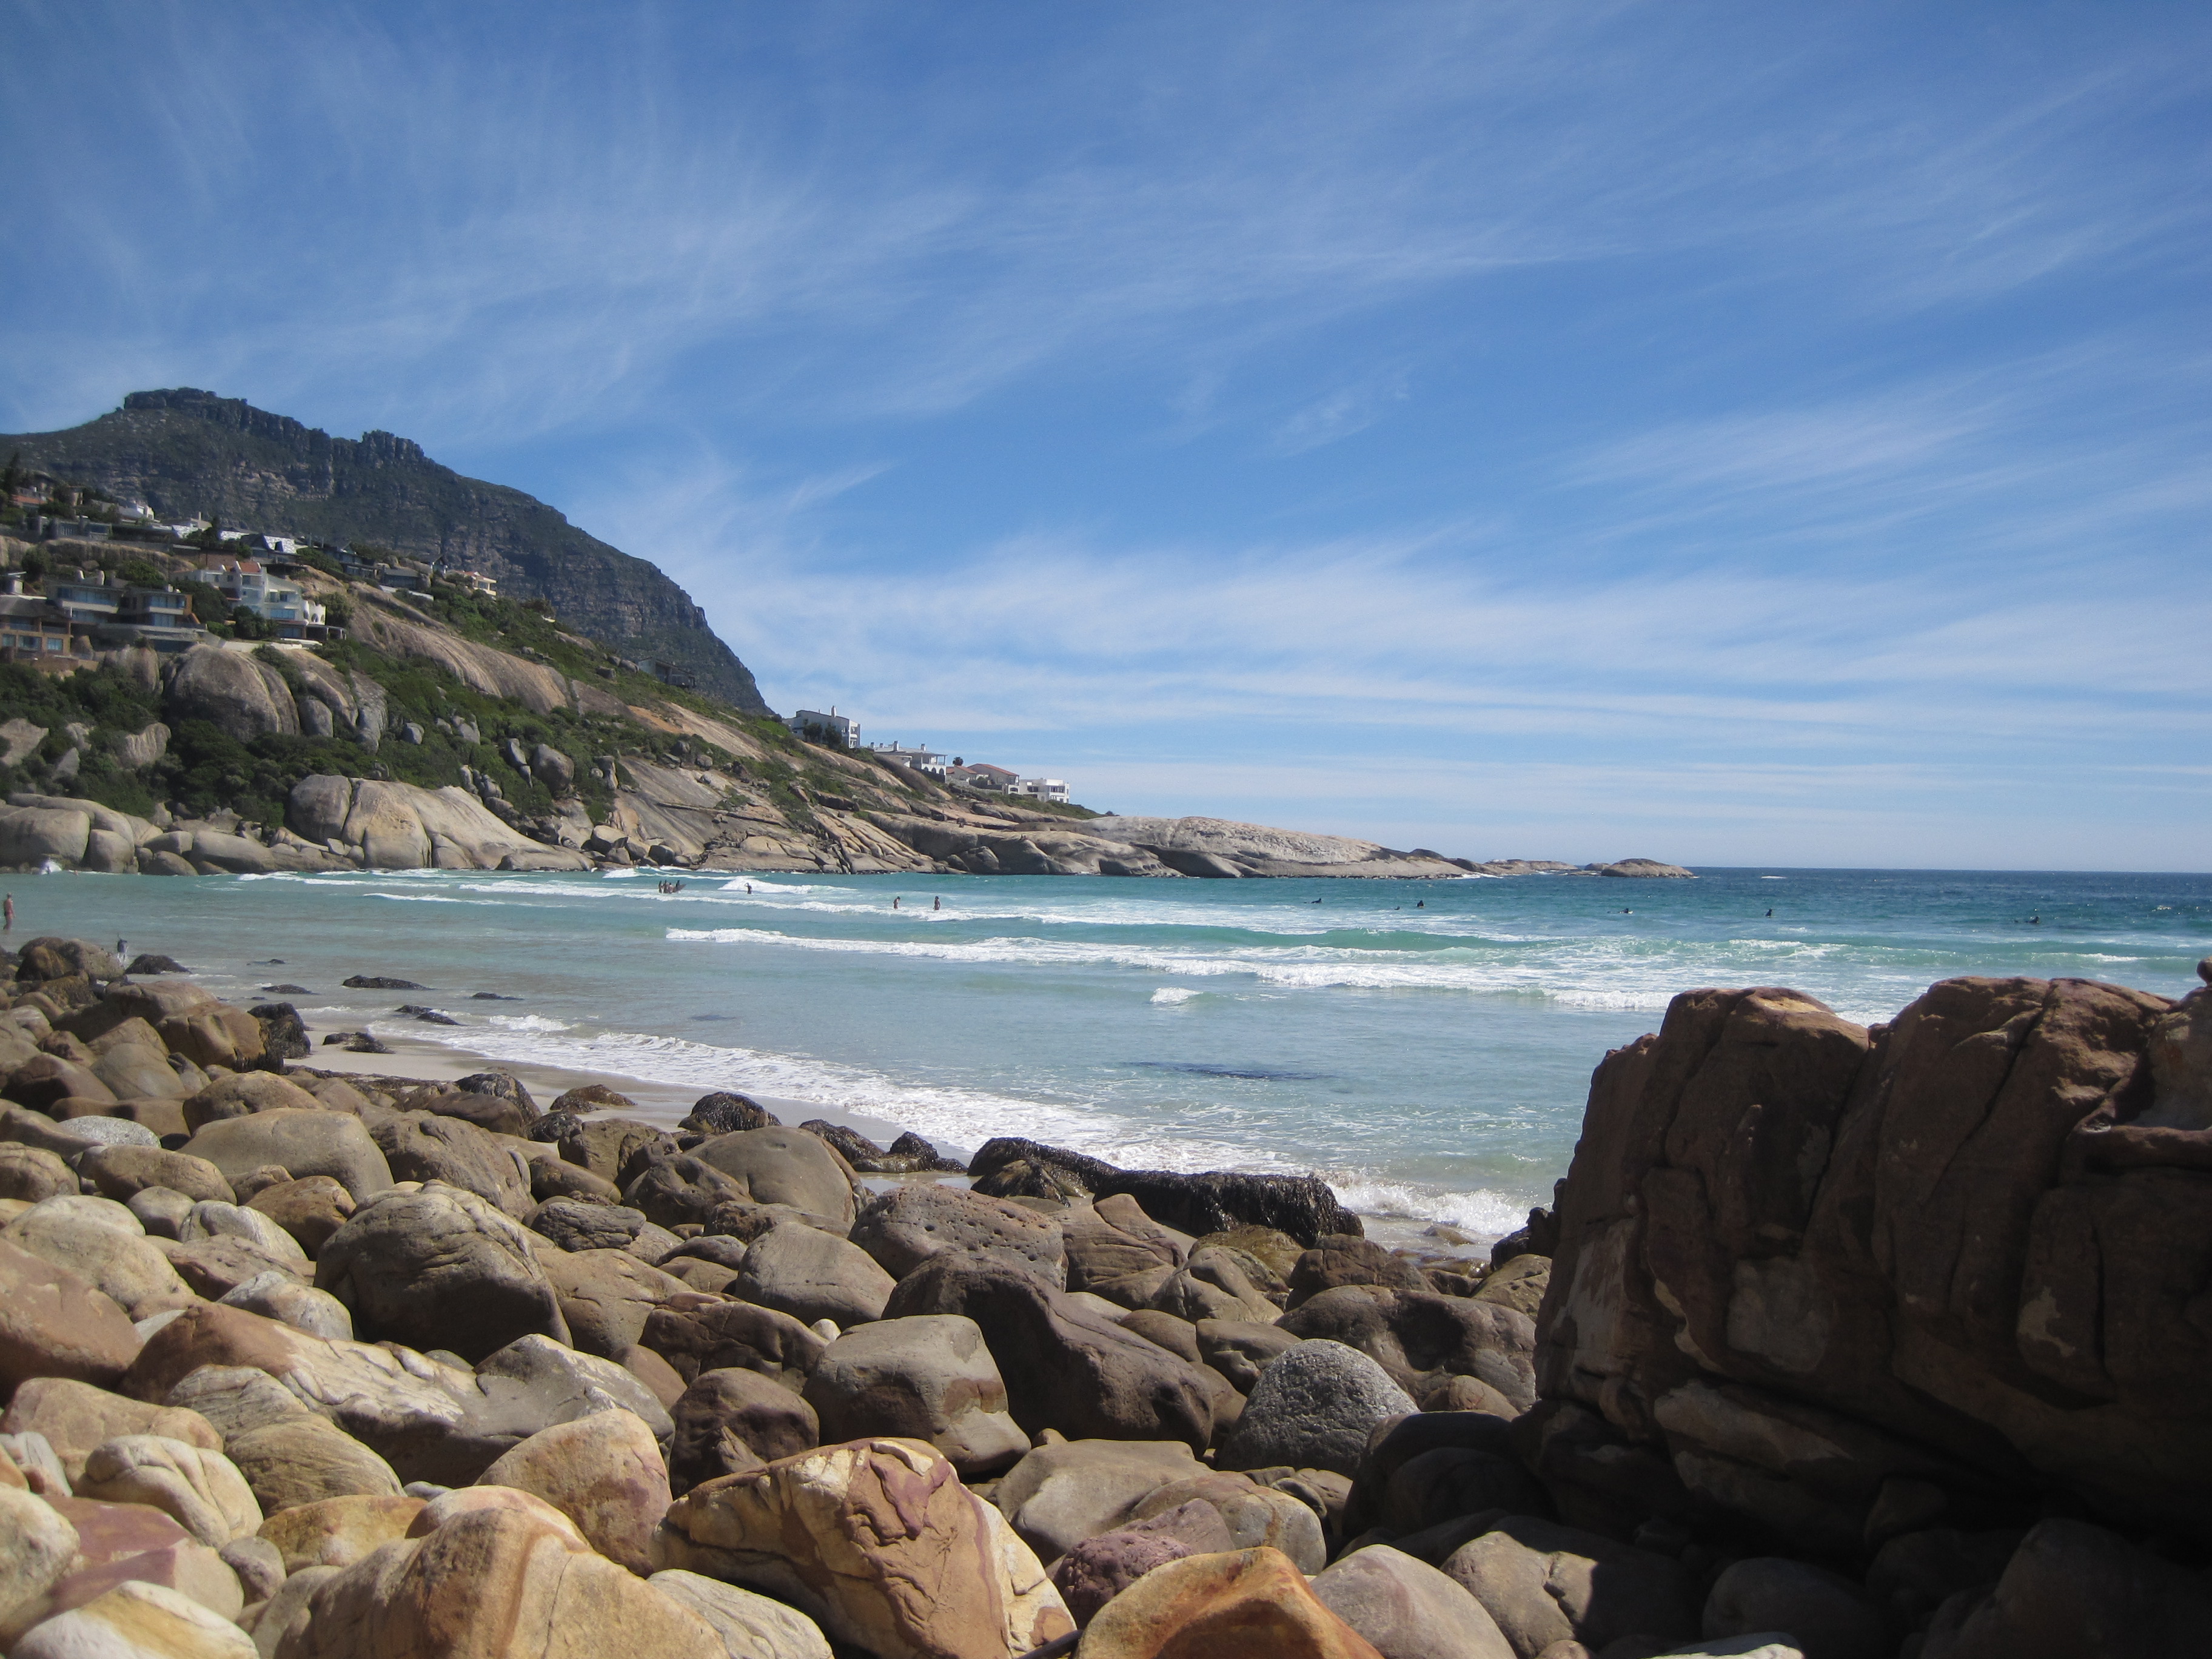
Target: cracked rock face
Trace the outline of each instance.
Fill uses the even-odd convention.
[[[1937,983],[1886,1026],[1867,1030],[1788,989],[1692,992],[1674,1000],[1661,1030],[1610,1054],[1595,1073],[1584,1129],[1560,1208],[1560,1241],[1540,1318],[1538,1363],[1554,1491],[1577,1490],[1576,1443],[1650,1446],[1695,1495],[1753,1519],[1787,1547],[1855,1549],[1916,1526],[1990,1524],[2039,1479],[2057,1482],[2105,1513],[2160,1516],[2202,1534],[2202,1492],[2212,1480],[2212,1413],[2200,1381],[2212,1358],[2212,1330],[2190,1312],[2212,1274],[2212,1117],[2205,991],[2182,1003],[2082,980],[1962,979]]]

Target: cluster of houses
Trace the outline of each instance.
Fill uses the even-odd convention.
[[[433,574],[458,583],[472,592],[495,596],[496,580],[475,571],[411,562],[389,563],[366,558],[348,547],[327,548],[295,536],[217,530],[208,546],[209,521],[161,524],[142,502],[118,503],[115,518],[66,519],[35,510],[47,502],[42,495],[17,493],[13,504],[27,510],[11,532],[33,542],[144,540],[172,543],[163,551],[198,567],[191,579],[215,589],[229,606],[257,615],[275,640],[308,642],[343,638],[344,631],[295,578],[304,568],[335,563],[343,578],[393,592],[423,591]],[[183,651],[209,637],[187,595],[172,586],[135,583],[116,575],[79,568],[72,573],[48,572],[42,595],[24,593],[21,571],[8,572],[0,601],[0,659],[56,665],[127,645],[144,645],[166,653]]]
[[[801,708],[786,721],[793,733],[807,740],[836,748],[865,751],[888,763],[902,767],[939,781],[983,792],[1065,804],[1069,799],[1067,786],[1062,779],[1021,776],[1010,769],[981,763],[970,765],[962,757],[947,756],[922,745],[902,745],[897,742],[862,744],[859,723],[836,712],[834,707],[828,713]]]

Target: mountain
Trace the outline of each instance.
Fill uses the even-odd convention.
[[[569,523],[562,514],[521,491],[465,477],[430,459],[415,441],[376,430],[350,441],[206,391],[184,388],[130,393],[120,409],[63,432],[0,435],[0,454],[20,451],[23,465],[121,499],[141,499],[167,519],[216,515],[226,527],[295,534],[329,542],[371,543],[418,559],[444,558],[497,578],[501,593],[519,599],[544,599],[572,627],[631,659],[666,661],[691,676],[695,686],[746,713],[769,712],[750,672],[715,635],[690,594],[653,564],[602,542]]]

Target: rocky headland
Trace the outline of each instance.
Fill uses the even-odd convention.
[[[1130,1170],[1017,1137],[989,1142],[963,1170],[913,1134],[882,1146],[827,1120],[788,1126],[743,1095],[708,1095],[669,1127],[601,1084],[540,1102],[506,1072],[431,1081],[325,1070],[291,1007],[220,1003],[164,957],[121,963],[88,942],[43,938],[5,959],[0,1052],[0,1643],[17,1659],[152,1656],[341,1659],[638,1652],[710,1659],[1646,1659],[1658,1654],[1857,1659],[2128,1659],[2206,1651],[2212,1550],[2212,989],[2175,1001],[2088,981],[1950,980],[1872,1029],[1782,988],[1686,993],[1656,1032],[1605,1057],[1557,1200],[1479,1258],[1378,1246],[1319,1180]]]

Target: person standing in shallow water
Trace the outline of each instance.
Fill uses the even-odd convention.
[[[0,931],[11,932],[15,917],[15,908],[11,892],[4,896],[4,903],[0,903],[0,917],[4,917],[4,921],[0,922]]]

